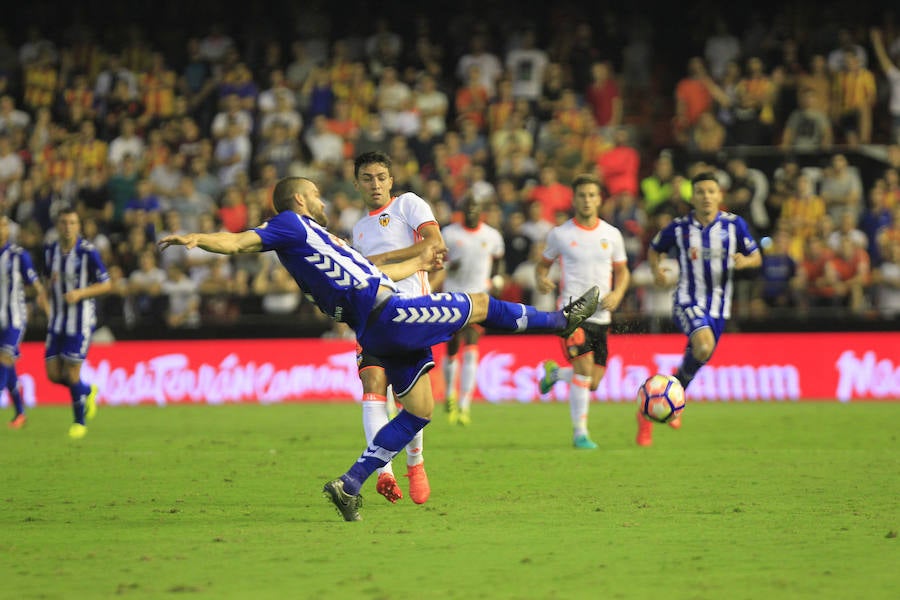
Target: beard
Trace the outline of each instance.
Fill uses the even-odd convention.
[[[327,227],[328,221],[327,215],[325,214],[323,210],[318,210],[314,212],[310,210],[310,215],[312,219],[322,227]]]

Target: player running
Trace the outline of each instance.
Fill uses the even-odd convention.
[[[590,438],[588,424],[590,393],[596,390],[605,374],[608,355],[608,332],[611,321],[611,312],[617,309],[629,287],[630,277],[623,237],[618,229],[599,218],[598,212],[602,202],[600,181],[589,175],[579,175],[573,182],[575,217],[549,232],[542,259],[536,267],[537,288],[544,293],[552,291],[555,283],[547,276],[554,261],[559,260],[561,270],[559,303],[576,296],[595,285],[599,286],[601,299],[595,313],[563,341],[564,353],[571,367],[559,367],[555,361],[549,360],[544,363],[545,374],[540,382],[540,392],[546,395],[557,381],[562,380],[569,382],[570,417],[573,429],[573,446],[578,449],[597,449],[597,444]]]
[[[710,360],[731,313],[734,271],[760,267],[762,262],[761,252],[749,231],[748,225],[740,216],[720,210],[722,202],[722,191],[714,173],[704,172],[692,178],[692,211],[686,216],[676,218],[653,238],[648,249],[648,262],[657,285],[666,286],[666,275],[661,267],[662,257],[673,250],[677,257],[681,271],[674,298],[673,314],[675,323],[688,338],[682,362],[675,375],[686,391],[701,367]],[[637,413],[638,428],[636,443],[642,446],[651,446],[653,423]],[[679,417],[668,424],[676,429],[682,425]]]
[[[444,227],[442,231],[447,248],[446,274],[442,290],[449,292],[476,293],[491,293],[493,278],[500,274],[505,247],[502,234],[494,228],[483,222],[483,207],[471,194],[466,196],[462,204],[462,222],[452,223]],[[478,342],[484,330],[480,325],[472,323],[467,325],[456,333],[447,344],[447,354],[444,364],[447,393],[448,416],[451,424],[469,425],[471,421],[470,411],[471,401],[476,387],[477,371],[479,357]],[[463,347],[462,369],[460,374],[459,351]]]

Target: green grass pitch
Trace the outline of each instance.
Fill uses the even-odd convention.
[[[819,403],[791,404],[745,403],[690,403],[680,432],[657,425],[652,448],[634,446],[634,405],[592,404],[589,422],[599,451],[577,451],[571,447],[567,404],[475,404],[470,428],[450,427],[440,406],[425,434],[425,455],[432,486],[432,499],[419,507],[406,498],[392,506],[374,492],[374,477],[364,487],[363,522],[344,523],[320,493],[323,483],[345,471],[363,449],[360,408],[353,404],[102,407],[85,440],[74,442],[65,437],[71,413],[64,407],[35,408],[24,431],[0,431],[0,599],[144,598],[605,599],[895,599],[900,591],[900,433],[900,403]],[[394,462],[398,476],[406,471],[403,453]]]

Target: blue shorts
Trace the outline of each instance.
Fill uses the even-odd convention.
[[[711,328],[715,339],[717,343],[725,327],[725,318],[712,318],[703,307],[695,305],[681,304],[676,304],[673,310],[674,320],[683,333],[690,338],[697,330],[707,327]]]
[[[11,327],[4,330],[0,334],[0,352],[8,354],[14,358],[18,358],[20,355],[20,345],[24,335],[24,329]]]
[[[467,323],[472,309],[471,301],[468,295],[460,293],[438,293],[425,296],[413,297],[391,296],[373,310],[365,326],[358,333],[357,341],[367,355],[373,355],[378,358],[396,395],[401,397],[408,393],[421,376],[429,371],[434,365],[431,347],[447,341]]]
[[[90,343],[90,336],[86,336],[81,334],[72,335],[58,334],[51,332],[47,334],[45,349],[45,359],[60,357],[66,360],[83,362],[86,358]]]

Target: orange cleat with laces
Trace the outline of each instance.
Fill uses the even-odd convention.
[[[387,499],[389,502],[394,503],[403,497],[401,489],[399,487],[393,474],[384,472],[378,476],[378,479],[376,485],[376,491]]]

